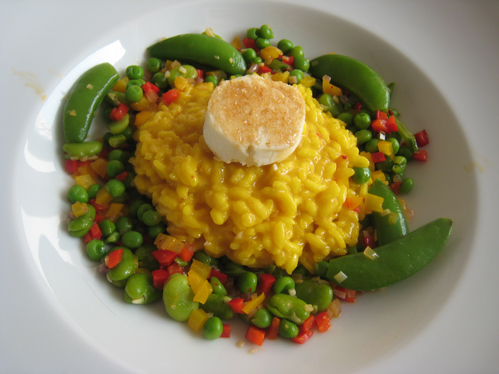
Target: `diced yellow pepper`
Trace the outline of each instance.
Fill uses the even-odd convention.
[[[362,156],[368,159],[369,161],[369,166],[371,173],[375,171],[375,165],[372,159],[371,153],[363,151],[359,154]]]
[[[394,153],[392,143],[388,141],[379,141],[377,145],[378,145],[378,150],[386,155],[392,159],[394,158]]]
[[[156,238],[154,244],[159,248],[157,249],[168,250],[178,253],[180,253],[183,248],[185,245],[183,242],[171,236],[163,234],[160,233]]]
[[[252,300],[245,303],[244,307],[242,309],[244,313],[248,314],[251,312],[263,302],[265,298],[265,294],[263,293],[259,295],[259,296]]]
[[[201,285],[205,280],[206,282],[206,278],[203,278],[196,270],[191,268],[188,273],[188,282],[191,288],[195,294],[197,293]]]
[[[124,77],[116,83],[113,87],[113,91],[124,93],[126,92],[126,88],[129,81],[129,79],[128,77]]]
[[[191,269],[193,269],[199,273],[202,278],[207,279],[208,279],[211,273],[211,267],[195,259],[194,258],[191,265]]]
[[[175,88],[182,90],[185,90],[188,86],[189,88],[190,84],[189,82],[186,78],[179,76],[177,77],[176,77],[174,82]]]
[[[323,92],[329,94],[333,96],[339,96],[342,94],[341,89],[333,85],[324,79],[323,80],[322,84],[323,90]]]
[[[136,111],[144,111],[148,109],[152,103],[148,100],[146,96],[145,95],[137,102],[131,103],[130,106]]]
[[[88,174],[84,175],[76,176],[75,179],[76,183],[80,186],[81,186],[87,190],[92,185],[96,183],[96,181],[89,175]]]
[[[100,205],[107,205],[113,198],[106,190],[105,188],[102,188],[97,192],[96,197],[96,203]]]
[[[144,124],[152,115],[152,113],[148,111],[141,111],[136,115],[135,122],[134,121],[135,126],[140,126]]]
[[[88,175],[93,178],[95,176],[95,172],[94,171],[91,167],[89,163],[84,163],[84,164],[80,166],[74,174],[75,176]]]
[[[88,207],[86,203],[82,203],[78,201],[76,203],[72,204],[72,210],[73,214],[77,217],[79,217],[88,212]]]
[[[264,48],[260,51],[260,55],[263,60],[272,59],[276,59],[283,55],[282,51],[276,47],[272,46],[269,46]]]
[[[201,330],[203,327],[205,323],[209,318],[209,316],[207,312],[206,312],[202,309],[198,308],[198,309],[193,310],[190,315],[188,320],[188,324],[193,330],[197,332]]]
[[[284,71],[286,72],[278,73],[277,73],[271,76],[271,79],[275,81],[279,81],[287,84],[289,81],[290,72],[288,71]]]
[[[306,87],[311,87],[315,85],[316,81],[316,79],[312,77],[308,76],[306,76],[300,81],[300,85],[301,84]]]
[[[388,184],[386,180],[385,174],[380,170],[379,170],[372,172],[371,176],[373,181],[374,182],[377,178],[386,184]]]
[[[384,199],[381,197],[369,193],[366,195],[365,202],[366,208],[368,208],[375,212],[377,212],[381,213],[383,210],[382,206]]]
[[[241,50],[242,49],[242,45],[241,43],[238,35],[237,34],[235,38],[234,38],[232,42],[232,46],[238,50]]]
[[[192,301],[199,302],[203,305],[206,301],[209,295],[213,292],[213,288],[211,284],[208,280],[204,280],[199,287]]]
[[[105,215],[107,218],[116,217],[120,214],[124,206],[124,204],[120,203],[112,203],[109,208]]]
[[[103,178],[106,176],[107,172],[107,163],[109,163],[105,160],[100,158],[95,161],[90,163],[91,168],[102,178]]]

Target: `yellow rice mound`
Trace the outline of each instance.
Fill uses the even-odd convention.
[[[356,245],[359,232],[359,213],[344,204],[347,197],[365,195],[367,185],[359,186],[350,181],[354,167],[369,167],[369,161],[358,153],[355,136],[344,128],[344,124],[323,111],[319,103],[314,99],[309,88],[297,85],[306,102],[306,122],[301,143],[293,154],[282,162],[261,167],[249,167],[234,163],[228,164],[215,160],[202,135],[207,105],[214,88],[210,82],[195,85],[183,84],[179,99],[168,106],[160,105],[157,112],[136,131],[135,138],[138,142],[135,157],[131,159],[136,171],[135,185],[139,192],[151,197],[158,212],[167,219],[169,234],[183,241],[195,242],[215,257],[225,255],[239,264],[256,267],[274,264],[290,273],[300,262],[311,272],[315,262],[346,254],[347,246]]]

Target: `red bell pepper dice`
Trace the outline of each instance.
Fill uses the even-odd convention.
[[[304,332],[300,332],[296,337],[291,339],[294,342],[299,344],[303,344],[310,339],[310,338],[313,334],[313,332],[311,331],[302,331]]]
[[[428,144],[429,144],[429,139],[427,134],[425,130],[423,130],[413,135],[415,136],[418,147],[422,147]]]
[[[123,252],[124,254],[124,250],[123,248],[119,248],[109,254],[108,261],[108,267],[111,269],[118,265],[120,262],[122,258]]]
[[[267,274],[265,273],[260,275],[260,281],[258,285],[258,292],[259,294],[263,293],[268,294],[268,293],[271,289],[273,285],[276,281],[276,278],[271,274]]]
[[[257,327],[253,325],[250,325],[248,329],[246,334],[246,338],[250,341],[260,346],[262,345],[266,334],[266,331]]]
[[[319,313],[315,316],[315,320],[317,325],[320,332],[324,332],[328,330],[331,326],[330,320],[327,311],[322,311],[324,312]]]

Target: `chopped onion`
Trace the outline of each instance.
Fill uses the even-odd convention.
[[[288,292],[290,296],[296,296],[296,292],[295,288],[290,288],[292,289],[288,289]]]
[[[253,62],[246,72],[247,74],[254,73],[258,71],[259,65],[254,63]]]
[[[367,246],[363,253],[364,253],[365,256],[372,260],[374,260],[380,256],[373,250],[368,246]]]
[[[335,318],[339,318],[341,315],[342,311],[341,307],[341,303],[339,299],[334,299],[329,305],[327,309],[327,312],[328,316],[330,319]]]
[[[329,83],[331,79],[331,77],[327,75],[324,75],[323,78],[323,80]]]
[[[346,296],[346,292],[336,289],[334,289],[333,292],[335,296],[341,299],[345,299],[347,295]]]
[[[380,216],[385,216],[391,214],[391,211],[388,209],[384,209],[380,214],[382,215]]]
[[[342,283],[344,280],[348,278],[341,270],[339,273],[334,276],[334,278],[338,283]]]

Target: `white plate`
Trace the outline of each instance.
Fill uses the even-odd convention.
[[[33,4],[30,10],[12,2],[2,14],[2,49],[9,58],[2,62],[2,80],[11,94],[2,104],[2,168],[7,183],[2,185],[2,237],[6,243],[2,271],[0,361],[6,372],[73,371],[150,372],[168,368],[174,372],[219,371],[227,367],[243,372],[263,371],[279,362],[280,370],[291,372],[333,370],[338,373],[363,372],[491,372],[499,363],[499,358],[491,353],[499,338],[499,328],[494,318],[498,305],[493,293],[499,281],[495,266],[498,259],[493,232],[498,203],[491,193],[499,180],[494,162],[498,155],[494,140],[498,138],[494,103],[497,99],[498,75],[492,69],[499,53],[494,37],[497,33],[497,6],[484,2],[481,7],[406,4],[397,8],[388,1],[377,4],[310,1],[309,7],[273,2],[150,2],[146,8],[133,2],[107,2],[92,10],[82,5],[53,3],[54,9]],[[388,81],[398,82],[392,105],[403,113],[403,120],[414,132],[426,128],[430,136],[429,163],[411,166],[409,172],[417,184],[408,201],[416,211],[412,229],[440,216],[451,217],[456,224],[449,244],[433,263],[412,278],[380,292],[361,296],[356,304],[344,306],[344,314],[327,334],[317,334],[303,347],[283,341],[267,341],[253,356],[248,354],[251,344],[239,349],[234,343],[244,339],[244,325],[237,325],[232,338],[209,342],[167,317],[160,304],[142,308],[123,303],[120,293],[108,285],[93,263],[85,257],[78,242],[65,234],[64,212],[67,208],[64,196],[71,179],[64,174],[62,160],[61,102],[76,78],[89,67],[107,60],[123,71],[127,65],[146,61],[145,48],[160,38],[186,32],[198,32],[209,26],[228,41],[248,28],[266,23],[272,25],[277,39],[286,37],[303,46],[308,58],[331,52],[350,55],[371,65]],[[471,42],[479,38],[487,47]]]

